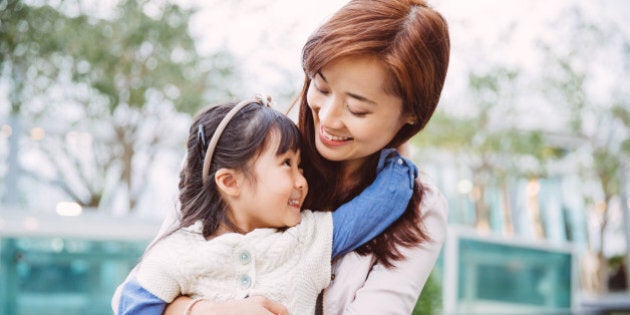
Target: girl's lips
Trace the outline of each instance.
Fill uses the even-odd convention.
[[[349,137],[345,137],[335,136],[330,134],[326,132],[322,126],[320,126],[319,131],[319,137],[322,142],[326,145],[331,146],[338,146],[343,145],[349,142],[353,138]]]
[[[300,209],[299,208],[301,207],[300,202],[299,200],[295,199],[291,199],[290,201],[289,199],[288,205],[292,207]]]

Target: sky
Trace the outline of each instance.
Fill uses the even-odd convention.
[[[291,84],[297,90],[301,81],[301,48],[310,33],[346,2],[345,0],[319,0],[315,1],[277,0],[260,1],[240,0],[237,5],[229,1],[186,2],[199,6],[200,10],[191,25],[191,31],[199,40],[199,47],[202,52],[210,52],[222,47],[228,48],[239,58],[245,83],[244,89],[249,89],[250,93],[264,92],[270,94]],[[439,11],[449,22],[452,46],[451,64],[444,93],[449,94],[449,88],[461,85],[463,66],[489,58],[500,58],[507,62],[516,62],[527,65],[536,61],[533,41],[537,38],[546,36],[547,25],[557,18],[562,9],[574,5],[586,7],[586,12],[621,21],[630,14],[630,1],[618,0],[591,1],[583,0],[530,0],[526,1],[506,0],[436,0],[427,2]],[[509,29],[514,29],[510,44],[494,56],[480,55],[484,49],[477,49],[498,40]]]
[[[302,46],[311,32],[348,1],[346,0],[233,0],[228,1],[212,0],[174,0],[184,5],[198,8],[198,12],[191,21],[190,30],[197,39],[200,52],[209,54],[225,47],[237,58],[243,82],[239,96],[246,97],[257,93],[278,94],[282,91],[299,90],[302,79],[302,72],[300,62]],[[492,60],[523,65],[532,68],[538,67],[537,52],[533,44],[536,39],[552,37],[549,26],[568,7],[578,5],[588,14],[599,16],[602,21],[611,20],[620,21],[625,31],[630,32],[630,22],[625,22],[630,14],[630,1],[622,0],[473,0],[428,0],[428,4],[437,9],[449,23],[452,49],[449,70],[443,96],[447,101],[463,89],[466,67]],[[117,0],[84,0],[84,7],[92,10],[96,15],[106,15],[115,4]],[[489,55],[486,48],[502,40],[509,33],[509,42]],[[157,4],[169,0],[156,0],[150,3]],[[31,0],[55,2],[59,0]],[[449,103],[462,103],[455,99]]]

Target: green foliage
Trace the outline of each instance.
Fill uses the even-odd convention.
[[[425,129],[417,136],[412,139],[413,143],[422,148],[433,148],[451,153],[456,164],[465,165],[471,170],[473,183],[480,196],[484,196],[483,192],[490,187],[507,187],[506,183],[509,178],[546,176],[545,164],[549,161],[561,157],[565,151],[547,143],[541,131],[518,128],[519,115],[516,109],[515,100],[518,96],[521,77],[519,69],[500,65],[496,65],[483,72],[470,71],[468,77],[467,99],[472,109],[469,115],[456,115],[438,109]],[[489,226],[489,206],[484,197],[474,198],[476,217],[475,224],[479,226]]]
[[[55,132],[50,132],[38,147],[49,160],[55,178],[39,178],[41,182],[49,182],[60,187],[78,203],[88,206],[98,206],[107,193],[125,190],[132,210],[147,185],[147,174],[160,148],[165,148],[170,134],[168,113],[182,112],[193,113],[204,104],[229,98],[232,94],[227,85],[235,76],[234,63],[229,54],[218,52],[213,56],[203,56],[198,53],[194,39],[189,31],[189,22],[195,10],[183,8],[169,1],[146,1],[124,0],[119,2],[107,18],[96,17],[81,11],[82,2],[37,5],[12,0],[0,2],[0,68],[10,84],[12,114],[20,113],[23,119],[32,123],[58,120]],[[78,150],[69,149],[65,135],[71,131],[89,132],[92,137],[89,147]],[[54,87],[61,86],[66,93],[62,102],[51,102],[45,106],[38,106],[30,99],[44,96]],[[74,115],[67,117],[58,113],[67,111],[72,106]],[[117,187],[107,187],[106,182],[114,183]],[[118,179],[106,179],[116,175]]]
[[[442,286],[438,278],[439,278],[436,272],[439,270],[434,269],[430,275],[416,304],[412,312],[413,315],[431,315],[438,314],[442,306]]]
[[[625,194],[622,190],[622,175],[626,170],[630,162],[630,124],[629,111],[630,95],[626,87],[630,84],[627,74],[630,69],[630,63],[628,62],[630,39],[622,26],[610,24],[615,20],[595,23],[577,9],[562,16],[557,22],[571,26],[568,32],[559,33],[560,41],[552,40],[541,45],[546,58],[545,73],[543,81],[547,87],[545,91],[548,97],[571,118],[568,127],[570,131],[582,140],[574,157],[579,163],[579,175],[583,180],[599,184],[599,191],[585,191],[581,194],[592,215],[597,217],[599,235],[595,244],[588,244],[600,260],[595,275],[601,282],[591,289],[601,291],[606,285],[604,254],[604,247],[608,240],[609,211],[613,197]],[[608,84],[602,84],[601,73],[605,73]],[[594,205],[598,203],[604,204],[603,209]],[[615,62],[617,57],[622,62]]]
[[[97,91],[107,98],[110,113],[114,112],[118,106],[123,105],[133,108],[142,108],[147,102],[147,95],[151,92],[157,95],[166,102],[173,102],[176,108],[191,113],[202,104],[209,69],[205,69],[201,58],[196,52],[194,41],[188,32],[188,21],[193,11],[185,10],[174,4],[166,4],[159,18],[153,18],[144,13],[144,6],[149,2],[127,1],[120,2],[116,10],[116,17],[111,20],[97,20],[84,15],[73,19],[66,31],[67,51],[72,57],[72,72],[74,80],[88,83]]]
[[[558,106],[563,107],[571,118],[569,127],[572,132],[583,139],[581,151],[589,154],[593,162],[589,165],[584,165],[584,177],[595,177],[600,183],[607,202],[609,198],[620,193],[620,174],[624,163],[628,163],[630,152],[627,145],[630,140],[630,111],[627,104],[630,103],[630,95],[621,87],[628,84],[626,72],[628,64],[614,65],[608,64],[608,59],[617,54],[623,58],[628,56],[627,48],[630,42],[623,32],[613,32],[614,27],[603,25],[595,25],[577,9],[564,16],[563,22],[572,25],[570,33],[564,35],[570,43],[564,47],[555,42],[541,45],[547,59],[547,71],[544,78],[547,88],[545,92]],[[598,73],[605,69],[610,76],[618,77],[613,86],[607,86],[609,97],[603,100],[593,95],[590,88],[599,83],[595,81]],[[600,55],[604,50],[610,55]]]
[[[546,143],[541,130],[526,130],[516,127],[516,122],[519,117],[513,113],[514,107],[512,103],[519,74],[519,70],[497,66],[484,73],[471,72],[468,77],[470,97],[470,103],[475,105],[475,114],[467,116],[457,116],[438,109],[425,130],[413,139],[414,144],[423,147],[432,147],[454,152],[468,163],[475,160],[471,166],[479,171],[485,170],[495,172],[520,174],[529,176],[532,170],[525,170],[519,166],[517,156],[527,156],[541,162],[560,156],[565,152]],[[534,171],[541,175],[545,171],[541,168]]]

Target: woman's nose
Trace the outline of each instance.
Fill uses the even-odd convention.
[[[333,128],[339,128],[341,124],[340,121],[340,110],[339,112],[340,107],[333,98],[321,104],[318,113],[319,119],[322,125],[326,127]]]

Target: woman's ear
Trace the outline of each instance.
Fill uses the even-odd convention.
[[[411,125],[415,125],[417,122],[417,118],[415,114],[413,113],[407,113],[405,116],[405,124]]]
[[[217,186],[220,191],[228,196],[233,197],[238,197],[240,194],[241,174],[235,170],[226,168],[220,168],[215,174],[214,179]]]

